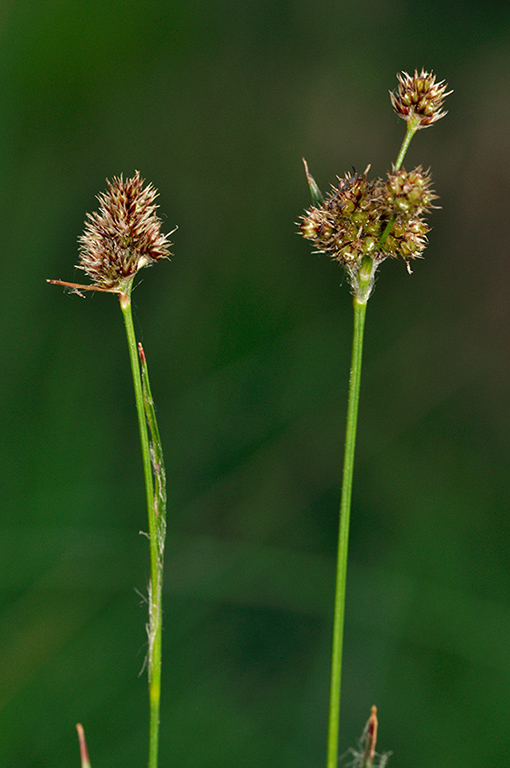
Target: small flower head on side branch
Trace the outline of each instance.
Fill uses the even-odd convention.
[[[427,128],[446,115],[447,111],[440,111],[445,99],[453,91],[447,91],[447,84],[443,81],[436,83],[436,77],[432,72],[428,73],[422,69],[419,75],[416,69],[412,76],[405,72],[399,73],[397,76],[399,83],[397,90],[390,93],[391,103],[396,113],[405,120],[412,124],[415,129]]]

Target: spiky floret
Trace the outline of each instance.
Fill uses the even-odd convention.
[[[397,74],[399,84],[396,92],[390,92],[391,103],[396,113],[405,120],[413,125],[416,130],[428,127],[446,115],[447,111],[441,111],[444,100],[452,91],[446,91],[448,86],[445,81],[436,82],[436,77],[432,72],[428,73],[423,68],[419,75],[416,69],[412,76],[405,72]]]
[[[80,262],[78,267],[86,272],[94,284],[104,289],[122,292],[132,278],[141,268],[170,255],[169,246],[169,236],[161,233],[161,221],[156,214],[157,205],[155,203],[158,193],[154,186],[150,183],[144,187],[144,181],[137,170],[134,176],[124,181],[122,174],[111,181],[107,179],[108,191],[97,196],[100,204],[99,212],[88,213],[84,233],[79,237],[80,249]]]
[[[414,214],[420,214],[434,207],[432,201],[438,199],[431,188],[432,180],[430,171],[423,171],[423,167],[419,166],[408,173],[403,167],[397,171],[393,167],[391,172],[387,173],[388,178],[384,186],[384,198],[389,208],[397,214],[400,218]]]
[[[332,192],[320,205],[311,207],[302,218],[300,226],[303,236],[313,241],[320,252],[326,253],[345,266],[353,265],[365,256],[376,258],[378,247],[378,239],[382,232],[380,219],[379,204],[381,193],[380,180],[370,181],[367,178],[368,167],[363,175],[347,174],[343,178],[339,178],[337,186],[332,186]]]
[[[381,245],[382,254],[381,262],[385,257],[402,258],[408,263],[409,270],[409,259],[421,258],[428,242],[426,236],[429,229],[423,217],[416,216],[399,222],[398,219],[394,224],[391,232]]]

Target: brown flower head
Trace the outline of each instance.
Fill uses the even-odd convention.
[[[169,236],[161,233],[161,221],[156,214],[157,205],[155,203],[158,193],[154,186],[150,183],[144,187],[144,181],[137,171],[133,177],[125,180],[121,177],[114,177],[112,181],[107,180],[108,190],[98,195],[100,206],[99,212],[88,213],[84,233],[79,237],[80,249],[80,263],[78,267],[86,272],[95,285],[103,289],[123,292],[134,275],[143,267],[169,256]]]
[[[443,81],[436,83],[436,78],[433,72],[429,73],[422,69],[419,75],[416,69],[413,76],[405,72],[399,73],[397,77],[399,82],[396,92],[389,92],[393,108],[398,115],[411,124],[416,129],[426,128],[446,115],[447,111],[441,111],[444,100],[452,91],[446,91],[448,85]]]
[[[319,252],[324,252],[344,266],[355,293],[367,297],[369,293],[359,287],[364,280],[363,264],[372,264],[372,278],[378,265],[387,258],[404,258],[410,271],[409,260],[421,257],[427,244],[428,227],[423,216],[433,207],[432,201],[438,198],[431,189],[431,175],[420,167],[408,172],[404,169],[389,171],[387,182],[380,179],[371,180],[367,179],[368,167],[363,175],[346,174],[323,201],[310,208],[302,218],[300,225],[301,235],[313,242]]]
[[[364,256],[377,257],[378,239],[382,232],[380,218],[380,200],[381,186],[379,180],[370,182],[367,178],[368,167],[363,175],[353,174],[346,174],[344,178],[339,178],[338,184],[320,205],[311,207],[303,217],[300,225],[301,233],[305,238],[313,241],[320,252],[326,253],[346,267],[358,263]]]

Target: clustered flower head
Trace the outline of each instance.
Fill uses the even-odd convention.
[[[317,250],[327,254],[345,267],[354,292],[358,299],[365,301],[370,294],[376,269],[379,263],[389,257],[404,259],[410,272],[410,260],[421,257],[426,246],[428,229],[425,216],[437,198],[432,189],[430,172],[420,166],[409,172],[400,166],[411,137],[417,129],[427,127],[445,115],[440,109],[447,94],[445,82],[435,83],[435,76],[422,70],[419,76],[416,70],[413,77],[404,72],[398,76],[399,86],[397,93],[391,95],[392,104],[397,113],[408,121],[408,129],[397,164],[387,175],[387,179],[368,180],[369,165],[363,174],[346,173],[324,199],[304,160],[305,171],[314,203],[301,218],[300,229],[302,235],[313,242]]]
[[[123,292],[134,275],[143,267],[169,256],[169,235],[161,234],[161,221],[156,214],[157,205],[155,203],[158,193],[154,186],[150,183],[144,187],[144,181],[137,171],[133,177],[124,181],[122,174],[111,181],[107,180],[108,190],[98,195],[100,206],[99,212],[88,213],[84,233],[80,237],[80,263],[78,267],[86,272],[96,286],[102,289]]]
[[[397,77],[400,84],[395,93],[390,92],[391,103],[396,113],[413,126],[414,130],[428,127],[446,115],[447,111],[441,111],[444,100],[452,91],[446,91],[447,85],[444,81],[436,83],[436,77],[432,72],[428,73],[422,69],[419,75],[416,69],[412,76],[405,72],[399,73]]]
[[[436,198],[431,189],[431,176],[420,167],[410,172],[403,169],[389,173],[386,182],[379,178],[369,182],[367,176],[368,168],[363,175],[345,174],[321,204],[310,208],[302,218],[301,232],[305,238],[313,241],[318,251],[326,253],[346,267],[351,274],[356,271],[364,257],[368,256],[375,262],[380,262],[389,257],[401,257],[407,262],[411,259],[420,257],[426,245],[428,228],[423,217]]]

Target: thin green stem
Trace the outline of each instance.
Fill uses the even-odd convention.
[[[417,130],[418,130],[417,125],[411,122],[407,122],[407,126],[406,133],[394,166],[396,171],[400,170],[406,153],[413,137]]]
[[[337,768],[342,660],[345,607],[346,579],[350,514],[357,421],[360,387],[364,328],[367,303],[354,296],[354,329],[349,387],[342,488],[340,510],[337,562],[332,653],[327,764],[327,768]]]
[[[161,676],[162,601],[162,575],[164,531],[164,512],[161,508],[159,491],[161,480],[154,472],[153,456],[160,451],[160,445],[154,449],[154,439],[152,443],[152,452],[148,428],[154,436],[154,426],[148,423],[147,413],[148,401],[152,401],[148,387],[148,378],[143,383],[132,316],[130,295],[132,283],[125,292],[119,295],[126,330],[133,380],[142,452],[147,504],[150,552],[150,571],[151,575],[149,592],[148,663],[150,712],[149,733],[149,749],[148,768],[157,768],[158,758]],[[147,372],[145,356],[142,358],[142,371]]]
[[[415,124],[411,122],[407,122],[407,126],[406,133],[398,154],[396,162],[394,166],[395,171],[399,171],[401,167],[411,141],[418,129]],[[388,222],[379,240],[380,245],[384,243],[391,232],[395,223],[397,216],[395,213]]]

